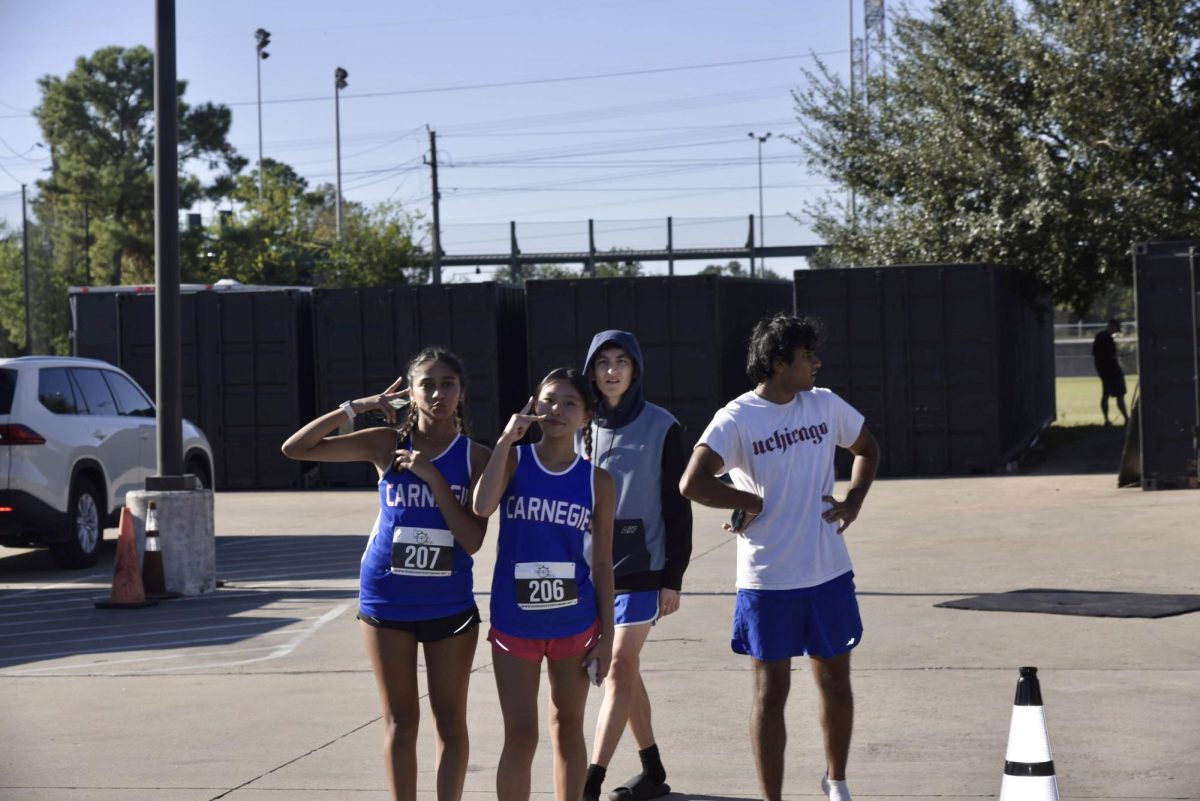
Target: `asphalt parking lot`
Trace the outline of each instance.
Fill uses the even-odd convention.
[[[1105,475],[1020,476],[878,481],[859,521],[848,531],[867,632],[854,657],[857,717],[850,776],[856,799],[979,799],[998,795],[1018,666],[1038,665],[1062,798],[1200,800],[1200,613],[1148,619],[944,609],[934,604],[973,595],[1029,588],[1126,592],[1144,595],[1196,593],[1200,566],[1200,494],[1116,489]],[[109,591],[113,531],[101,565],[79,574],[54,570],[43,552],[10,550],[0,555],[0,798],[24,801],[137,801],[386,799],[378,704],[354,618],[358,560],[375,513],[373,491],[217,494],[218,592],[139,610],[99,610],[91,602]],[[729,651],[728,631],[733,601],[733,539],[719,528],[723,515],[698,508],[694,555],[680,612],[655,628],[642,660],[661,749],[679,799],[746,799],[758,797],[748,738],[749,664]],[[490,798],[502,732],[487,643],[480,637],[470,698],[472,749],[467,798]],[[789,706],[788,798],[816,798],[823,764],[815,716],[815,697],[800,660]],[[535,797],[551,798],[549,746],[544,737],[534,772]],[[635,771],[636,751],[624,741],[609,772],[617,779]],[[423,736],[421,797],[432,797],[432,738]],[[475,568],[483,610],[493,561],[486,543]],[[588,742],[600,696],[596,690],[589,705]]]

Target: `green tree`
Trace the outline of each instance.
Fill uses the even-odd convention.
[[[0,358],[20,354],[24,345],[24,339],[23,266],[21,246],[21,234],[0,221],[0,329]]]
[[[840,191],[811,206],[815,230],[831,247],[822,258],[829,263],[989,262],[1016,265],[1043,277],[1059,302],[1081,313],[1106,286],[1128,279],[1129,241],[1195,234],[1200,183],[1198,145],[1191,133],[1200,121],[1200,4],[1195,0],[936,0],[924,17],[903,10],[893,18],[887,76],[873,76],[868,87],[870,105],[850,97],[847,85],[823,63],[807,75],[808,87],[793,93],[804,132],[798,139],[812,168],[840,185]],[[851,220],[845,199],[853,190],[858,212]]]
[[[623,277],[637,277],[643,275],[643,266],[641,262],[635,261],[621,261],[616,257],[621,252],[618,248],[609,251],[611,258],[604,262],[600,262],[595,265],[594,277],[600,278]]]
[[[427,282],[430,270],[429,255],[416,243],[422,223],[420,216],[408,213],[398,204],[381,204],[368,208],[352,203],[344,203],[342,238],[334,241],[329,251],[329,259],[322,265],[318,278],[320,284],[326,286],[386,286]]]
[[[340,240],[336,236],[336,201],[333,187],[327,184],[310,191],[307,181],[286,164],[265,158],[263,168],[263,198],[259,201],[257,169],[236,177],[228,200],[235,207],[201,232],[189,232],[181,243],[185,279],[208,283],[227,277],[251,284],[345,286],[395,285],[428,280],[428,257],[417,242],[422,221],[396,204],[383,204],[370,208],[343,200],[343,231]]]
[[[622,261],[618,259],[620,249],[612,249],[606,254],[610,257],[605,261],[595,263],[594,273],[587,270],[585,265],[578,266],[563,264],[545,264],[523,265],[522,271],[522,280],[636,277],[643,275],[643,264],[637,261]],[[496,271],[495,280],[506,283],[513,283],[511,266],[506,265]]]
[[[87,202],[94,240],[93,263],[101,266],[94,277],[107,284],[152,282],[153,278],[154,238],[154,68],[152,51],[142,45],[126,49],[114,46],[98,50],[89,58],[81,56],[66,77],[47,76],[38,81],[44,97],[34,112],[52,156],[51,177],[38,182],[41,193],[37,204],[54,204],[56,215],[76,226]],[[206,189],[196,177],[184,174],[180,182],[180,208],[187,208],[207,193],[219,192],[228,185],[228,176],[240,171],[245,162],[226,140],[232,118],[227,107],[206,103],[192,108],[182,100],[187,83],[179,80],[179,159],[181,172],[196,160],[211,170],[225,171]]]
[[[588,276],[578,268],[562,264],[534,264],[522,266],[521,271],[522,284],[526,280],[583,278]],[[497,270],[494,277],[497,282],[506,283],[515,283],[511,266],[505,265]]]
[[[703,275],[726,275],[736,277],[749,277],[749,271],[743,267],[739,260],[731,260],[726,265],[712,264],[706,265],[699,273]],[[764,265],[760,264],[756,266],[755,278],[775,280],[782,279],[778,273]]]
[[[59,269],[64,260],[57,258],[58,229],[53,223],[53,216],[44,214],[41,218],[32,215],[28,220],[30,320],[30,331],[32,338],[31,353],[65,353],[69,351],[67,289],[73,276]],[[21,232],[11,230],[0,224],[0,326],[5,333],[0,339],[0,353],[25,352],[25,292],[24,261]]]
[[[283,285],[312,283],[321,262],[327,258],[326,247],[315,241],[314,233],[324,202],[322,194],[308,191],[307,181],[287,165],[270,159],[263,159],[263,197],[259,201],[258,170],[237,176],[229,199],[236,210],[219,218],[200,241],[189,237],[184,276],[205,282],[228,278],[251,284]]]

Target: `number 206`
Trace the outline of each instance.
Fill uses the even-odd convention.
[[[530,596],[530,603],[543,603],[553,601],[562,601],[566,595],[562,579],[545,579],[543,580],[533,580],[529,582]]]

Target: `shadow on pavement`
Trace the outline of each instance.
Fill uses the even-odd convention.
[[[1020,460],[1020,473],[1038,475],[1112,474],[1115,487],[1120,468],[1126,433],[1125,426],[1084,425],[1080,426],[1052,426],[1043,433],[1036,444]]]
[[[319,621],[333,608],[355,604],[359,561],[366,538],[360,535],[320,536],[219,536],[217,542],[217,576],[222,585],[212,594],[166,601],[144,609],[96,609],[93,602],[109,595],[114,544],[106,541],[104,559],[88,572],[49,570],[49,556],[43,551],[20,552],[0,560],[7,589],[0,593],[0,672],[42,661],[90,656],[86,666],[104,670],[104,654],[215,648],[262,639],[261,648],[267,651]],[[77,669],[86,665],[59,662],[64,669]]]

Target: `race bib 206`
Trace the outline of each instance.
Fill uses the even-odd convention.
[[[575,576],[576,565],[572,562],[532,562],[515,564],[515,573],[518,606],[521,610],[540,611],[565,607],[575,605],[578,601],[578,588]]]

